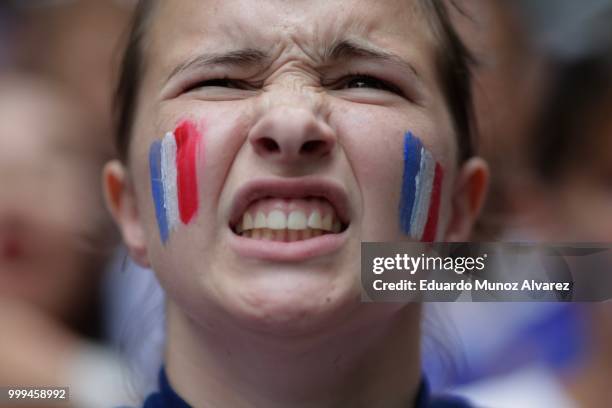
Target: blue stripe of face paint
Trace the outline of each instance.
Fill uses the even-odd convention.
[[[158,225],[162,242],[166,242],[168,238],[168,227],[166,213],[164,205],[164,191],[162,179],[161,160],[161,155],[162,145],[161,141],[155,141],[151,146],[149,154],[150,173],[151,181],[152,195],[155,207]]]
[[[399,210],[400,226],[403,233],[409,236],[411,228],[411,218],[415,203],[416,193],[416,178],[419,172],[421,163],[421,153],[422,145],[419,139],[415,137],[412,133],[408,132],[404,138],[404,165],[401,196]]]
[[[425,172],[426,158],[426,154],[424,150],[420,148],[420,163],[418,172],[415,176],[415,197],[413,207],[411,214],[410,226],[412,232],[414,232],[415,227],[419,214],[418,214],[420,209],[419,207],[421,203],[423,192],[423,184],[424,182],[423,177]]]

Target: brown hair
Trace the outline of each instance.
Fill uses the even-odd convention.
[[[470,52],[465,46],[452,26],[444,0],[419,0],[419,3],[425,12],[430,26],[440,45],[436,57],[437,72],[458,138],[459,150],[459,158],[461,162],[474,155],[475,120],[473,111],[471,66],[474,61]],[[120,158],[126,161],[132,127],[137,106],[139,91],[144,70],[144,37],[157,0],[140,0],[135,10],[126,48],[123,58],[118,85],[115,94],[116,144]]]
[[[138,102],[138,96],[144,71],[144,41],[147,29],[156,4],[156,0],[139,0],[133,15],[127,42],[121,64],[119,80],[115,91],[114,102],[115,128],[115,139],[117,151],[122,160],[127,160],[131,132]]]

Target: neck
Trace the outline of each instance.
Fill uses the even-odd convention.
[[[211,328],[198,324],[170,303],[168,307],[168,328],[169,338],[166,353],[166,370],[173,388],[194,407],[230,406],[234,407],[263,406],[272,408],[289,406],[299,408],[383,406],[409,408],[415,399],[420,381],[419,339],[420,308],[416,305],[407,306],[382,321],[378,320],[358,327],[349,324],[336,328],[333,336],[328,333],[290,337],[283,337],[247,331],[225,324]],[[385,307],[377,304],[362,304],[362,308]]]

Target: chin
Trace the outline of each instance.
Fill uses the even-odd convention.
[[[228,292],[224,299],[231,299],[231,303],[225,305],[226,310],[235,318],[238,324],[253,331],[280,336],[304,335],[317,332],[329,327],[341,325],[360,304],[359,283],[352,274],[331,277],[320,272],[306,271],[300,272],[294,270],[287,272],[267,273],[227,286]]]

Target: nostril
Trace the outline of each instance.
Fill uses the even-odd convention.
[[[306,142],[301,146],[300,153],[303,154],[310,155],[325,154],[328,149],[328,143],[322,140],[312,140]]]
[[[272,153],[276,153],[280,152],[280,147],[278,143],[273,139],[268,137],[261,137],[257,142],[257,144],[260,150],[264,152]]]

